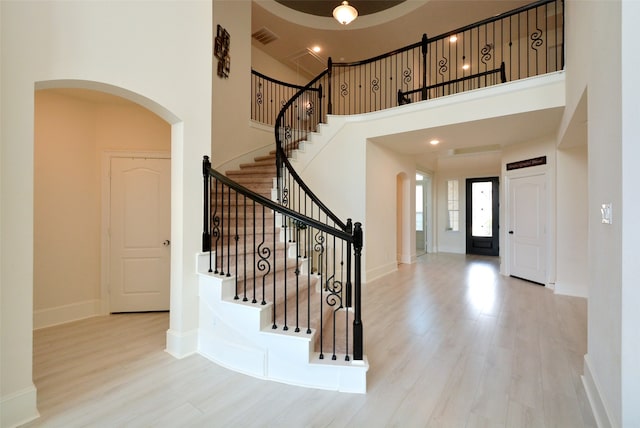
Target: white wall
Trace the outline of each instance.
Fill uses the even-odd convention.
[[[587,145],[585,144],[572,148],[557,151],[556,224],[557,273],[555,284],[555,293],[584,297],[588,297],[588,202]]]
[[[631,45],[636,33],[639,15],[638,4],[632,1],[583,1],[571,0],[566,3],[567,23],[566,27],[567,49],[567,106],[579,106],[586,86],[587,95],[588,167],[588,236],[589,242],[588,265],[589,288],[588,319],[588,351],[585,357],[584,382],[596,417],[603,426],[637,426],[640,422],[640,408],[637,400],[640,383],[637,367],[640,356],[638,329],[640,314],[636,309],[640,304],[637,284],[638,270],[636,243],[640,237],[637,223],[638,213],[637,197],[633,193],[638,184],[637,165],[640,160],[637,149],[638,122],[637,117],[637,100],[640,95],[633,67],[638,65],[638,51]],[[602,224],[600,216],[601,203],[611,203],[613,208],[613,225]],[[574,110],[567,108],[563,122],[568,128],[573,118]]]
[[[211,2],[204,1],[124,2],[44,1],[40,2],[4,1],[0,3],[0,36],[2,43],[1,85],[2,205],[1,222],[1,305],[2,329],[0,365],[1,379],[1,426],[13,426],[37,416],[35,390],[32,379],[34,167],[34,89],[55,86],[80,86],[114,92],[148,107],[172,124],[172,283],[171,329],[168,333],[168,349],[177,356],[195,351],[197,317],[197,284],[193,258],[200,245],[201,192],[202,186],[199,171],[202,155],[210,153],[212,18]]]
[[[99,314],[103,306],[101,299],[101,200],[102,152],[114,150],[170,152],[171,126],[148,110],[122,99],[116,103],[100,103],[48,90],[35,92],[34,164],[34,327],[38,328]]]
[[[623,201],[621,221],[623,230],[622,239],[622,328],[621,336],[622,346],[621,352],[622,402],[622,426],[640,426],[640,408],[639,404],[640,390],[640,371],[638,367],[640,355],[640,313],[637,309],[640,305],[640,288],[637,283],[640,276],[640,267],[637,244],[640,237],[640,200],[638,196],[638,183],[640,183],[640,169],[638,165],[640,158],[640,146],[637,139],[640,134],[640,113],[638,99],[640,95],[640,85],[637,76],[637,72],[640,66],[640,52],[634,42],[640,17],[640,2],[625,1],[622,5],[621,67],[622,71],[622,197]]]

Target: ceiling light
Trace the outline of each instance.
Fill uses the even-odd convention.
[[[430,141],[430,144],[436,146],[434,145],[438,145],[440,141],[436,139],[434,139]]]
[[[470,65],[468,64],[464,64],[462,67],[463,70],[468,70],[470,67]]]
[[[333,16],[337,21],[343,25],[347,25],[351,22],[357,18],[358,14],[357,10],[353,7],[349,5],[348,1],[343,1],[341,5],[337,6],[333,11]]]
[[[315,46],[312,48],[313,52],[319,53],[321,50],[322,49],[318,46]]]
[[[450,36],[449,40],[452,44],[453,43],[457,41],[457,37],[456,35],[451,35],[453,36]]]

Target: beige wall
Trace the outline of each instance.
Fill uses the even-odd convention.
[[[214,32],[219,24],[230,33],[230,54],[231,62],[229,78],[221,78],[216,74],[217,61],[214,57],[214,69],[212,75],[212,165],[215,167],[250,152],[260,147],[250,137],[250,92],[251,50],[251,19],[251,2],[247,0],[213,0],[213,7],[214,20],[213,25]]]
[[[439,158],[436,171],[436,219],[435,234],[437,245],[437,251],[464,254],[466,250],[466,178],[495,177],[500,177],[501,153],[497,152],[473,154]],[[458,180],[459,198],[459,231],[446,231],[448,225],[447,180]],[[500,180],[500,192],[503,193],[502,180]],[[504,217],[500,217],[500,224],[503,224]]]
[[[253,45],[251,48],[251,65],[253,69],[269,77],[288,83],[299,85],[305,85],[314,77],[305,73],[290,67],[274,59]]]
[[[101,269],[100,263],[101,227],[102,156],[105,151],[149,151],[170,153],[170,125],[148,110],[120,98],[118,103],[90,101],[50,90],[42,90],[35,93],[34,159],[34,327],[36,328],[98,314],[102,307],[100,287]],[[74,92],[81,95],[86,92]]]

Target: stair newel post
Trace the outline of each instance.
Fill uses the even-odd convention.
[[[210,201],[210,175],[209,173],[211,166],[208,156],[204,156],[202,166],[204,183],[203,214],[203,223],[202,246],[202,251],[206,252],[211,250],[211,239],[209,223],[210,225],[210,210],[211,206]]]
[[[428,95],[427,92],[427,59],[428,43],[428,39],[426,33],[423,33],[422,37],[421,46],[423,67],[422,80],[422,100],[426,100]]]
[[[330,56],[328,59],[328,101],[327,114],[332,114],[332,59]]]
[[[346,252],[347,256],[346,261],[346,281],[345,290],[346,296],[345,303],[345,307],[349,308],[352,307],[352,293],[351,270],[351,259],[352,243],[349,241],[347,241],[346,246]],[[345,232],[346,232],[352,236],[353,230],[352,220],[347,218],[346,228]]]
[[[353,233],[354,259],[354,310],[353,333],[354,360],[363,360],[363,327],[361,317],[361,260],[363,241],[363,234],[361,224],[360,222],[355,222]]]

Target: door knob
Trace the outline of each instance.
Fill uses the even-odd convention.
[[[166,240],[163,242],[163,246],[165,246],[165,247],[170,245],[170,240]]]

